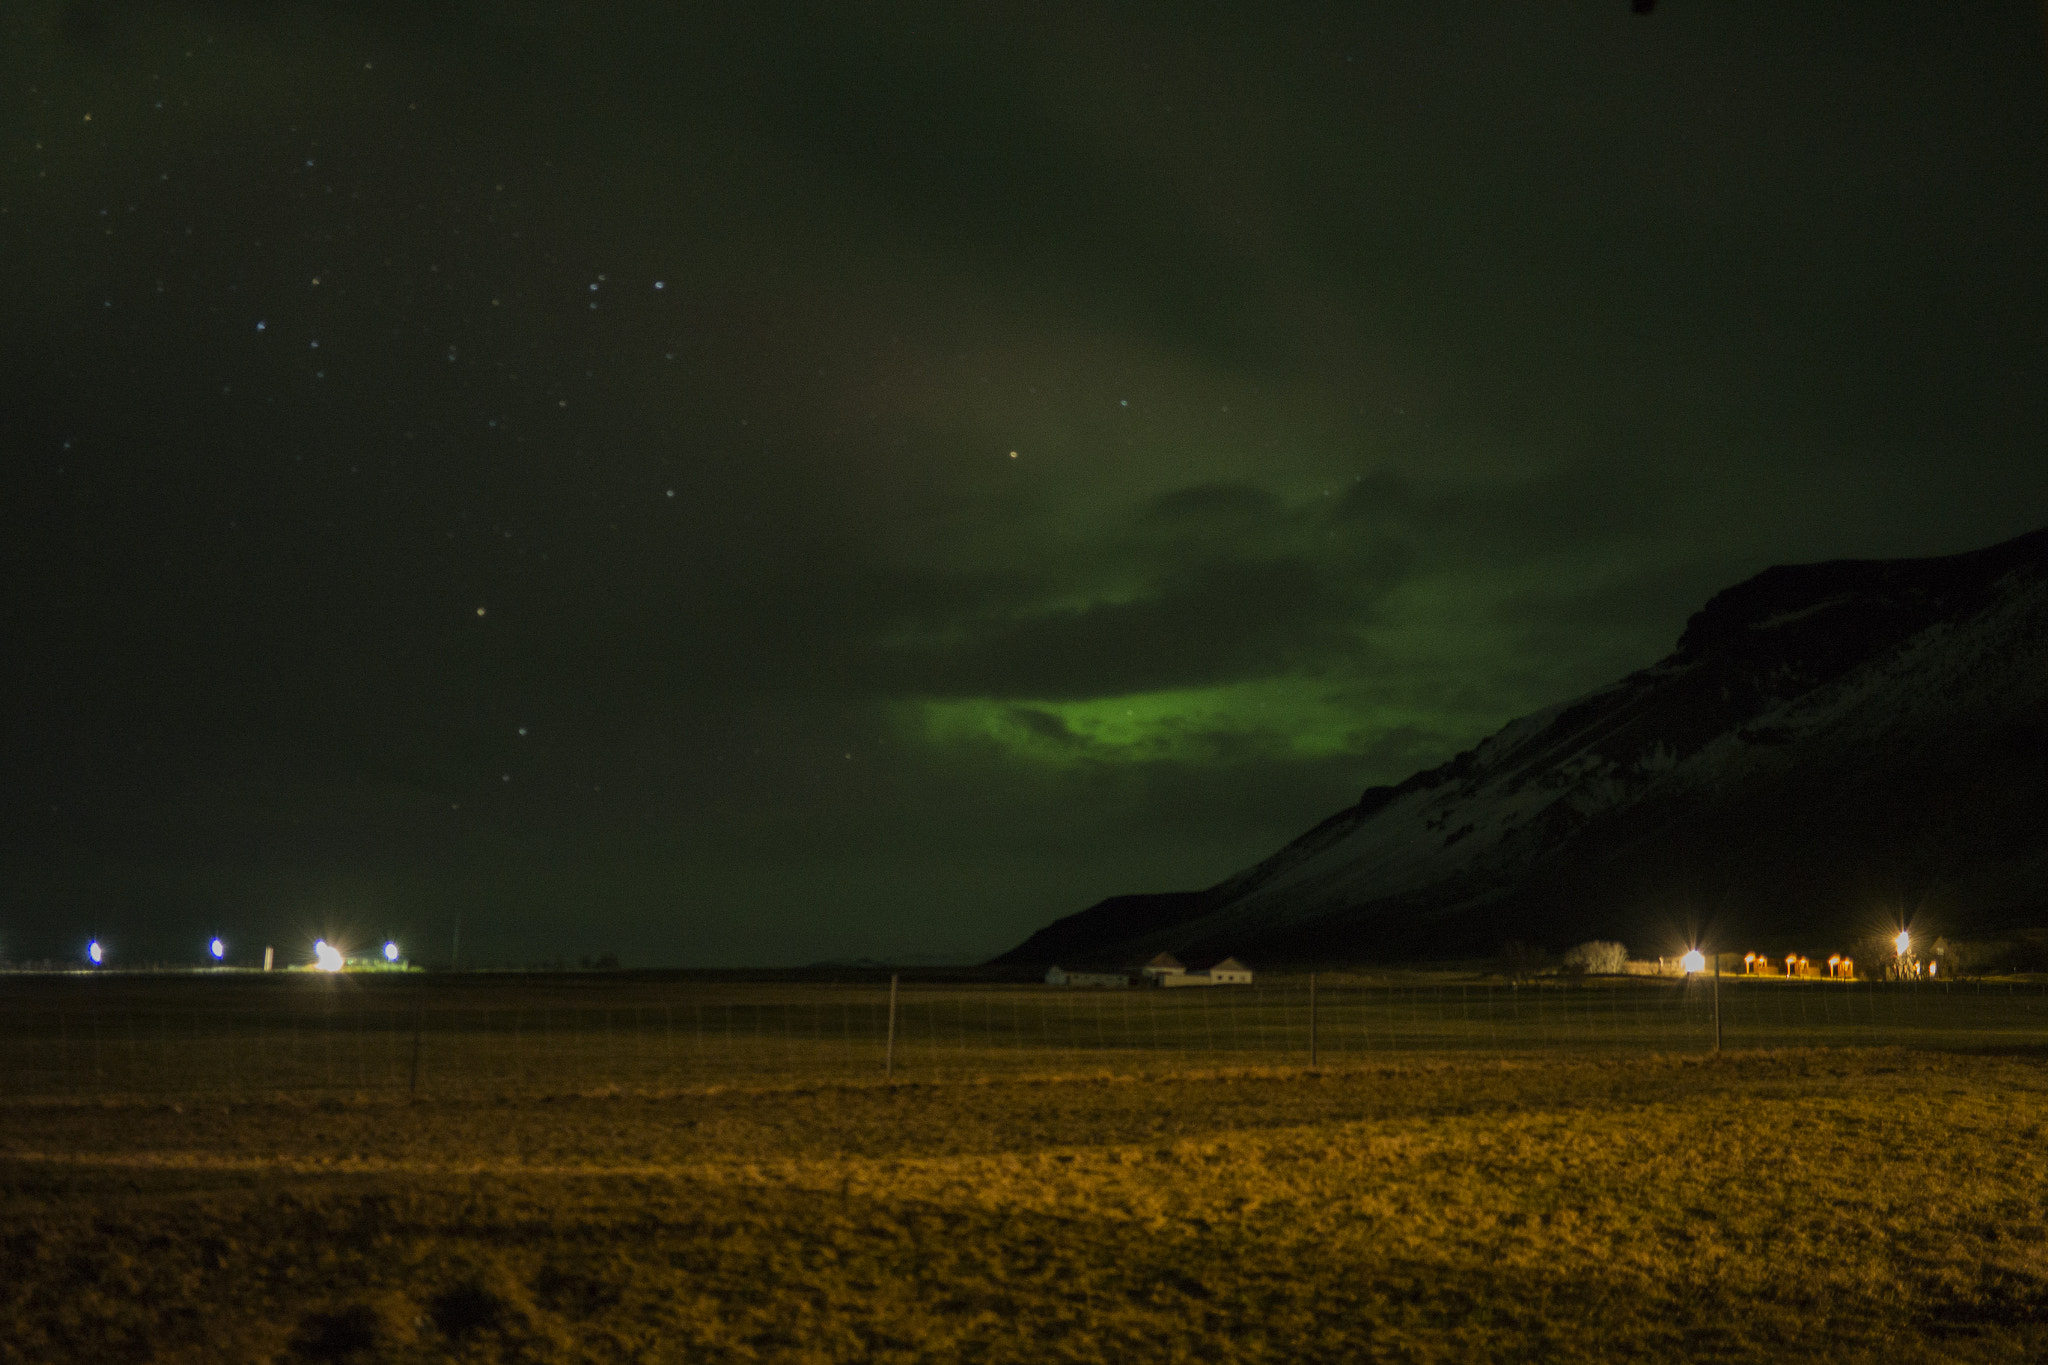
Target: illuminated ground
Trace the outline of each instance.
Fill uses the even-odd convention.
[[[1731,1360],[2008,1361],[2048,1352],[2048,1072],[2039,1053],[1993,1056],[1843,1050],[1700,1057],[1401,1064],[1327,1071],[428,1100],[381,1096],[252,1102],[13,1101],[0,1120],[0,1361],[426,1360]]]

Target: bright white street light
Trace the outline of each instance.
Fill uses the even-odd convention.
[[[209,944],[209,953],[217,962],[224,958],[225,946],[220,938],[214,937]]]
[[[1703,972],[1706,967],[1706,961],[1703,954],[1699,950],[1695,949],[1686,953],[1681,960],[1684,971],[1689,974],[1695,974]]]
[[[1903,931],[1894,938],[1895,949],[1899,956],[1905,956],[1910,950],[1910,936],[1908,932]]]
[[[314,947],[316,969],[335,974],[343,970],[344,958],[340,951],[322,939],[315,942]]]
[[[87,951],[88,958],[95,965],[100,965],[104,959],[104,950],[98,940],[94,940],[89,943]]]
[[[395,963],[399,960],[400,952],[398,945],[393,941],[387,941],[383,948],[383,954],[388,963]]]

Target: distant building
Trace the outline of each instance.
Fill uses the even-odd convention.
[[[1169,953],[1161,952],[1140,969],[1140,975],[1148,984],[1157,985],[1177,984],[1177,979],[1186,975],[1186,967]]]
[[[1204,971],[1190,971],[1167,954],[1160,954],[1141,971],[1147,981],[1160,987],[1187,987],[1238,984],[1251,984],[1253,973],[1234,957],[1225,959]]]
[[[1125,988],[1132,984],[1128,973],[1082,972],[1069,972],[1055,964],[1047,972],[1045,980],[1048,985],[1066,987]]]

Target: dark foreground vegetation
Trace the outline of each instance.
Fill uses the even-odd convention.
[[[1340,1068],[679,1091],[268,1096],[260,1099],[52,1098],[0,1102],[0,1362],[175,1361],[1501,1360],[2010,1361],[2048,1355],[2048,1054],[1846,1049],[1675,1055],[1393,1061]]]

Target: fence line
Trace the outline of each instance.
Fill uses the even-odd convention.
[[[300,979],[260,994],[227,990],[200,1005],[135,991],[78,990],[55,1002],[27,993],[0,1001],[0,1098],[89,1094],[223,1094],[286,1091],[565,1092],[880,1079],[926,1080],[1052,1072],[1156,1073],[1266,1066],[1355,1065],[1392,1057],[1706,1052],[1714,1045],[1713,997],[1707,983],[1621,981],[1359,985],[1290,981],[1185,989],[1063,990],[1039,986],[730,984],[629,987],[635,1000],[601,1004],[549,998],[545,987],[403,978],[371,988]],[[2048,990],[2038,983],[1722,982],[1720,1030],[1727,1049],[1890,1045],[1937,1048],[2048,1047]]]

